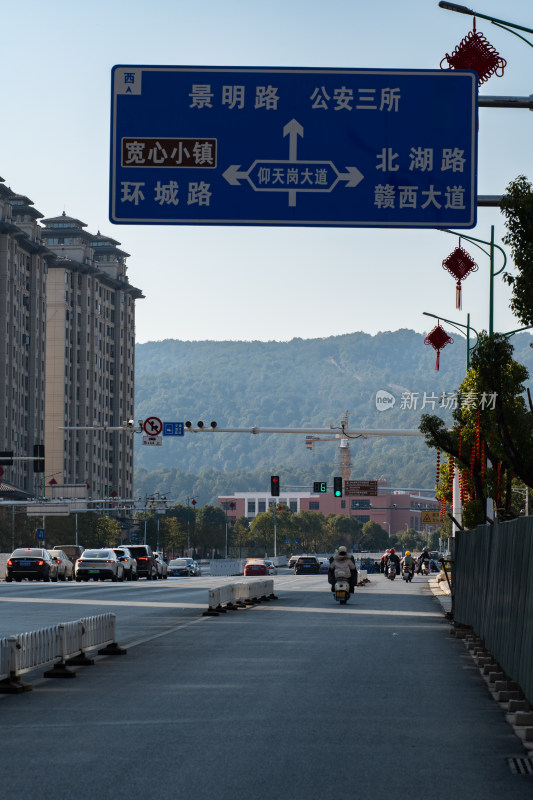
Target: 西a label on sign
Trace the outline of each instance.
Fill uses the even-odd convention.
[[[474,71],[408,70],[381,70],[122,66],[112,69],[110,220],[116,223],[149,224],[211,224],[418,227],[472,227],[476,224],[477,180],[477,75]]]

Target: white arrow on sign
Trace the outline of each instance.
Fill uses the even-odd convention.
[[[304,128],[297,120],[293,119],[283,127],[283,136],[289,136],[289,160],[258,159],[246,170],[242,170],[240,164],[232,164],[223,172],[223,176],[231,186],[240,186],[241,180],[247,180],[254,191],[288,192],[288,206],[295,206],[298,191],[313,192],[331,191],[340,181],[345,181],[345,188],[355,188],[365,177],[356,166],[347,166],[344,172],[340,172],[331,161],[320,162],[303,159],[298,160],[297,153],[298,137],[304,137]],[[323,186],[297,188],[293,185],[287,186],[282,183],[278,186],[256,186],[250,174],[257,165],[267,167],[272,166],[282,168],[284,164],[300,164],[302,169],[319,164],[324,168],[329,168],[337,176],[328,188]]]

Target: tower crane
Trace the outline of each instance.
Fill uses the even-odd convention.
[[[315,435],[307,435],[305,442],[307,449],[313,450],[315,443],[327,441],[339,441],[339,473],[344,482],[350,479],[351,465],[351,457],[349,440],[344,432],[348,425],[348,411],[346,411],[340,424],[341,432],[338,433],[331,437],[323,437]]]

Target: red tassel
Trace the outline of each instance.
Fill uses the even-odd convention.
[[[461,287],[461,282],[457,280],[456,287],[456,308],[460,310],[462,309]]]
[[[439,371],[440,353],[440,351],[437,351],[436,364],[435,370],[438,371]]]

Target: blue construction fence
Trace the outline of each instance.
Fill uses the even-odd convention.
[[[454,574],[455,591],[454,598],[454,621],[472,628],[509,678],[518,684],[529,701],[533,703],[533,516],[480,527],[458,532],[456,536]]]

